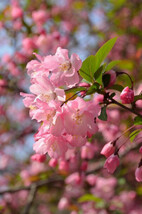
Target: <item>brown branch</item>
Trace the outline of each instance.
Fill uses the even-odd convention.
[[[142,117],[142,115],[141,115],[138,113],[133,109],[129,108],[126,106],[118,102],[112,98],[108,98],[112,101],[110,104],[115,104],[128,111],[129,111],[134,114],[140,117]]]
[[[36,184],[32,184],[29,194],[27,201],[27,203],[22,213],[23,214],[29,214],[30,212],[30,210],[33,204],[34,200],[36,196],[37,190],[37,185]]]

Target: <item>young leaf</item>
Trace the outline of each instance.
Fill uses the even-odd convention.
[[[130,137],[130,141],[133,142],[133,141],[138,134],[142,131],[142,129],[136,129],[138,130],[134,130],[129,136]]]
[[[82,77],[86,80],[92,83],[94,79],[93,75],[94,73],[94,71],[96,67],[96,63],[95,56],[92,55],[88,57],[83,61],[82,66],[79,71],[79,72],[81,76]]]
[[[123,88],[124,87],[118,84],[116,84],[111,87],[109,88],[111,89],[118,90],[116,91],[122,92]]]
[[[105,71],[109,71],[110,70],[122,61],[118,60],[113,60],[115,61],[111,61],[107,66],[105,70]]]
[[[82,203],[83,202],[89,201],[100,202],[104,200],[91,194],[86,194],[82,196],[77,200]]]
[[[74,87],[76,88],[72,88],[65,90],[66,95],[67,94],[73,92],[83,91],[87,89],[84,87]]]
[[[102,76],[104,72],[106,64],[103,64],[103,65],[99,67],[97,71],[94,73],[94,77],[96,82],[102,85]]]
[[[104,87],[104,88],[108,86],[110,82],[110,75],[109,74],[105,74],[104,76],[103,74],[102,80]]]
[[[107,106],[104,106],[101,108],[101,112],[99,116],[98,117],[100,120],[107,121],[106,107]]]
[[[96,69],[95,69],[96,71],[107,56],[113,47],[116,42],[117,38],[116,37],[109,40],[99,49],[95,55],[96,59]]]
[[[137,125],[142,125],[142,117],[138,116],[137,115],[134,119],[134,124]]]

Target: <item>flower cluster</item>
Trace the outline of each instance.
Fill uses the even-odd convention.
[[[28,74],[30,75],[31,79],[31,83],[30,90],[32,94],[21,93],[21,95],[25,97],[24,102],[25,106],[30,109],[30,115],[32,119],[36,119],[41,125],[38,132],[35,136],[35,143],[33,148],[37,154],[43,155],[47,154],[52,158],[65,157],[67,151],[71,149],[76,149],[84,145],[87,141],[87,136],[92,136],[98,129],[94,119],[98,116],[100,109],[99,105],[93,100],[85,101],[82,97],[81,92],[79,97],[75,96],[74,95],[75,99],[70,99],[70,95],[66,96],[66,91],[68,91],[73,87],[80,87],[81,79],[78,72],[82,64],[81,60],[77,54],[72,54],[70,59],[68,55],[68,50],[59,47],[54,55],[49,55],[45,57],[42,57],[36,54],[38,60],[34,60],[30,61],[27,65]]]

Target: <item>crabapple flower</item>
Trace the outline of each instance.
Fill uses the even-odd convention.
[[[30,91],[34,94],[38,96],[36,97],[45,102],[48,102],[52,100],[56,99],[56,97],[61,101],[65,101],[65,95],[64,90],[59,88],[55,88],[49,79],[44,75],[40,76],[39,75],[37,79],[34,79],[34,83],[30,86]]]
[[[84,159],[92,159],[94,157],[95,151],[94,145],[90,144],[92,143],[87,142],[81,149],[81,158]]]
[[[72,135],[88,136],[87,135],[87,133],[93,134],[97,132],[98,129],[97,126],[94,121],[94,118],[97,117],[100,110],[100,107],[95,102],[91,101],[86,102],[82,99],[78,97],[74,100],[70,101],[65,105],[63,110],[64,118],[64,126],[66,130],[66,132]]]
[[[105,144],[102,150],[101,149],[101,154],[105,156],[107,158],[115,152],[115,146],[114,142],[110,142],[106,144]]]
[[[108,157],[106,161],[105,160],[104,168],[106,168],[108,172],[112,174],[113,172],[114,174],[114,172],[119,165],[119,160],[118,155],[112,155]]]
[[[35,153],[44,154],[48,153],[49,156],[56,159],[60,157],[64,157],[67,150],[68,149],[67,144],[68,142],[62,137],[57,137],[51,134],[47,134],[41,138],[37,141],[35,143],[33,146],[33,149],[37,152]]]
[[[54,56],[50,55],[45,57],[43,63],[44,67],[46,67],[52,74],[50,79],[55,85],[56,86],[60,86],[65,85],[69,87],[75,86],[78,82],[79,84],[79,77],[78,73],[77,73],[80,68],[82,64],[81,60],[77,54],[72,54],[70,60],[69,58],[67,49],[63,49],[60,47],[58,47]]]
[[[138,182],[142,182],[142,166],[141,166],[137,168],[135,172],[135,177]]]
[[[133,102],[134,100],[134,91],[127,86],[127,87],[124,88],[120,95],[120,98],[123,104],[129,104]]]

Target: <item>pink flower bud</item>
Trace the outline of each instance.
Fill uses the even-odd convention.
[[[31,160],[39,162],[44,162],[46,159],[46,155],[36,154],[35,154],[31,156]]]
[[[119,165],[119,160],[118,155],[112,155],[108,157],[106,161],[105,160],[104,168],[106,168],[108,172],[112,174],[113,172],[114,174],[114,172]]]
[[[67,209],[69,205],[69,202],[67,198],[63,197],[64,198],[61,198],[58,204],[58,209],[61,210]]]
[[[62,159],[59,163],[59,170],[61,171],[68,172],[69,168],[69,165],[67,161],[63,160]]]
[[[139,151],[142,155],[142,145],[139,150]]]
[[[133,102],[134,100],[134,91],[127,86],[127,87],[124,88],[120,95],[120,99],[121,99],[123,104],[129,104]]]
[[[142,182],[142,166],[141,166],[137,168],[135,172],[135,177],[138,182]]]
[[[81,165],[81,169],[82,171],[86,171],[88,166],[88,162],[87,161],[83,161]]]
[[[84,87],[90,87],[90,84],[85,82],[81,82],[79,85],[79,86]]]
[[[54,168],[55,166],[56,168],[58,161],[57,163],[57,159],[51,158],[49,162],[48,161],[49,166]]]
[[[97,176],[93,174],[91,174],[86,177],[86,181],[92,186],[94,186],[96,184]]]
[[[21,18],[23,16],[23,12],[22,9],[18,6],[13,6],[11,10],[11,15],[13,19]]]
[[[75,172],[73,173],[66,178],[65,183],[67,184],[78,185],[82,183],[82,178],[80,174],[78,173],[80,172]]]
[[[114,142],[110,142],[108,143],[105,145],[104,145],[103,149],[102,149],[100,154],[104,155],[106,158],[107,158],[115,152],[115,143]]]

